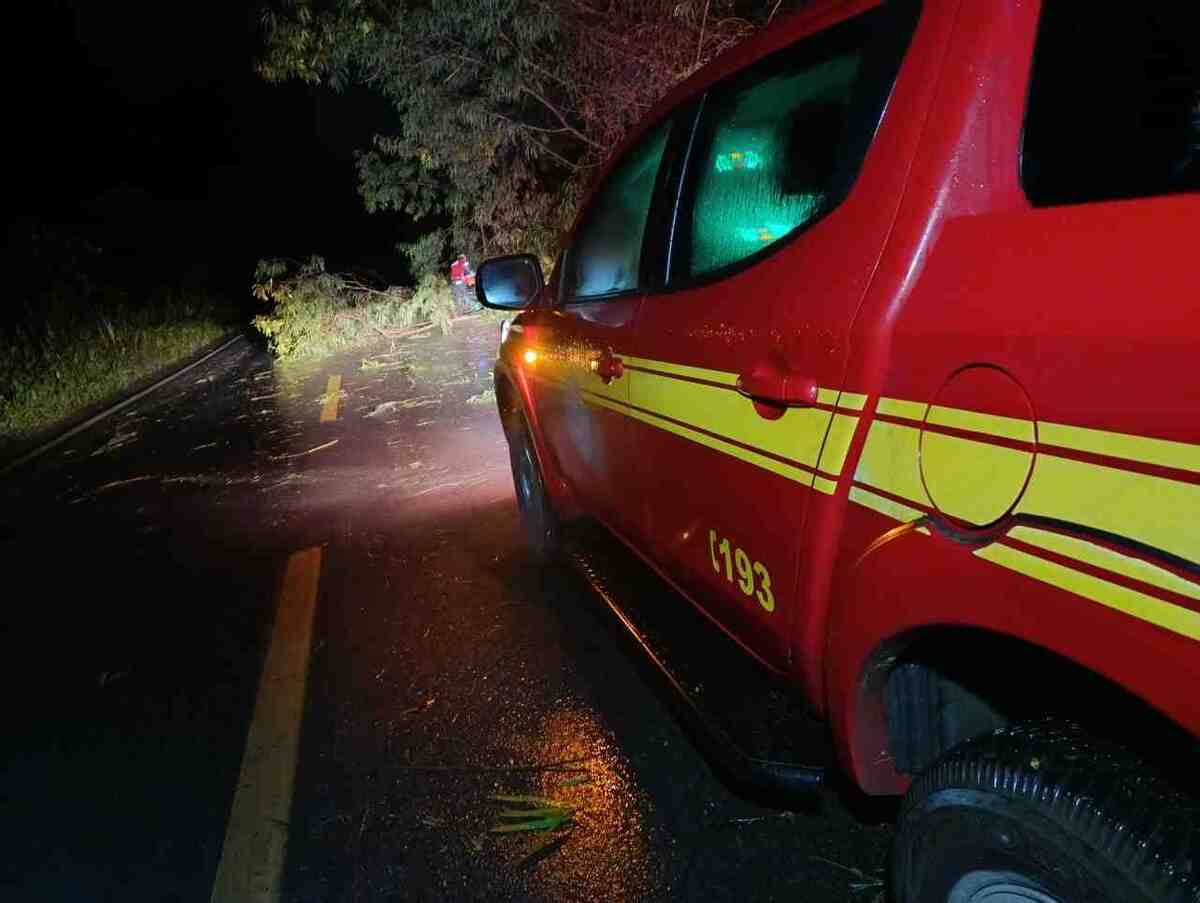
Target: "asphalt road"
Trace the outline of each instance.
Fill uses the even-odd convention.
[[[665,693],[578,578],[563,569],[535,567],[521,549],[506,450],[490,391],[497,323],[462,321],[449,337],[429,335],[311,363],[280,365],[245,341],[0,481],[0,561],[5,573],[0,665],[7,716],[0,746],[0,898],[7,900],[296,900],[881,901],[890,814],[835,788],[790,804],[747,797],[716,773],[675,719]],[[553,831],[494,832],[505,809],[572,810],[575,822]],[[502,801],[496,796],[532,796],[552,802]]]

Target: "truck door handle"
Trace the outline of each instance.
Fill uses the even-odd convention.
[[[756,366],[738,377],[736,384],[737,391],[748,398],[785,405],[809,405],[816,402],[818,394],[817,383],[815,379],[784,370],[773,365],[765,364]]]
[[[611,350],[606,350],[591,361],[591,370],[606,384],[621,377],[624,373],[623,362],[621,358],[612,354]]]

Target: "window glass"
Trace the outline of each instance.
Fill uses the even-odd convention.
[[[565,271],[564,293],[567,300],[603,296],[637,289],[643,241],[650,204],[671,126],[667,122],[651,133],[642,143],[635,147],[613,171],[592,202],[587,216],[567,253]]]
[[[1035,205],[1052,205],[1200,190],[1200,4],[1194,0],[1105,7],[1088,0],[1045,0],[1037,39],[1022,155],[1022,177],[1028,196]]]
[[[694,161],[698,171],[690,224],[691,244],[687,274],[696,277],[725,268],[755,254],[820,216],[838,199],[831,198],[851,100],[862,61],[862,48],[847,50],[843,41],[840,51],[790,65],[773,57],[734,84],[713,89],[706,103],[703,152]]]

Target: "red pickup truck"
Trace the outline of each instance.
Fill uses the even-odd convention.
[[[479,268],[480,302],[521,312],[507,328],[496,369],[497,399],[512,453],[518,501],[534,549],[551,552],[566,520],[597,519],[826,720],[842,767],[867,794],[904,794],[893,858],[892,888],[899,901],[1200,901],[1196,739],[1200,726],[1200,294],[1190,283],[1200,234],[1200,3],[1101,4],[1076,0],[845,0],[818,3],[768,29],[696,74],[658,105],[598,180],[547,281],[534,256],[495,258]]]

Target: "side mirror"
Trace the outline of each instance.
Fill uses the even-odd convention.
[[[526,307],[534,301],[545,284],[540,265],[533,255],[511,255],[487,260],[481,264],[476,273],[476,297],[483,306],[494,309],[513,310]]]

